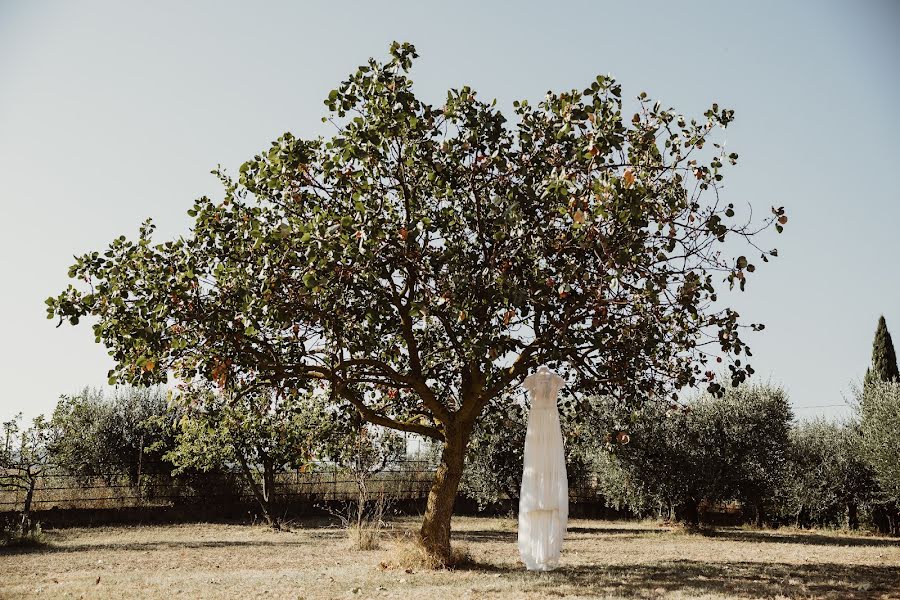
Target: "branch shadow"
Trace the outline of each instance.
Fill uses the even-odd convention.
[[[732,541],[760,543],[788,543],[808,545],[835,546],[900,547],[900,539],[892,539],[875,537],[828,535],[813,533],[782,533],[770,531],[760,531],[729,529],[700,529],[697,533],[706,537]]]
[[[617,538],[628,537],[640,537],[644,535],[668,532],[670,530],[659,528],[643,529],[639,528],[569,527],[566,533],[570,535],[589,535],[593,537],[613,537]],[[500,531],[488,529],[482,530],[470,530],[454,531],[452,535],[454,540],[473,542],[514,542],[517,538],[517,531]]]
[[[623,528],[601,527],[567,527],[567,533],[614,536],[621,535],[633,536],[637,535],[665,533],[672,531],[670,529],[658,528]]]
[[[102,550],[115,552],[173,550],[214,548],[263,547],[291,547],[309,545],[309,542],[284,540],[284,541],[224,541],[184,542],[134,542],[91,544],[69,544],[61,545],[51,542],[43,546],[27,547],[0,547],[0,556],[7,555],[65,553],[73,553]]]
[[[713,563],[683,560],[626,565],[564,566],[548,573],[527,573],[524,568],[475,563],[467,565],[461,569],[511,577],[524,582],[524,590],[550,596],[577,592],[581,596],[659,597],[671,593],[679,592],[688,595],[716,594],[734,598],[785,597],[825,597],[855,600],[877,597],[900,590],[900,567],[822,563],[807,565],[755,562],[729,562]]]

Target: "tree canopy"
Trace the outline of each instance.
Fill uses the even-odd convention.
[[[439,107],[416,98],[408,73],[417,54],[413,45],[393,43],[386,63],[371,59],[327,96],[332,137],[306,139],[287,133],[240,168],[236,179],[217,169],[226,192],[219,201],[201,197],[188,212],[194,220],[191,234],[159,243],[152,239],[154,225],[145,221],[135,241],[121,235],[104,251],[79,256],[68,274],[83,283],[47,300],[49,316],[75,323],[87,315],[95,317],[94,332],[116,361],[110,380],[148,384],[173,376],[186,381],[205,379],[231,389],[320,387],[336,401],[350,404],[369,422],[444,442],[444,454],[426,516],[422,539],[449,557],[449,520],[469,435],[486,405],[542,362],[556,367],[579,393],[615,396],[633,404],[695,384],[720,392],[710,361],[725,361],[734,385],[753,372],[739,314],[718,301],[721,285],[743,289],[756,267],[747,256],[729,254],[739,240],[766,262],[776,251],[759,249],[754,236],[773,225],[779,232],[788,219],[778,206],[762,221],[753,220],[719,197],[724,173],[738,158],[721,146],[721,131],[733,120],[733,111],[714,104],[699,119],[690,119],[640,94],[634,115],[625,115],[620,84],[602,75],[584,89],[548,94],[540,103],[516,102],[512,120],[469,87],[451,89]]]

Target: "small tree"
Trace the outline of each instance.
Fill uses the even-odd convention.
[[[898,367],[897,359],[891,336],[888,330],[884,316],[879,317],[873,344],[871,364],[866,373],[865,380],[866,384],[879,381],[883,382],[900,381],[900,371]]]
[[[721,282],[743,289],[756,267],[747,256],[722,253],[743,241],[764,261],[776,252],[759,249],[754,236],[773,225],[780,232],[788,218],[779,206],[760,224],[745,218],[719,195],[726,165],[738,160],[715,138],[733,119],[734,112],[714,104],[698,119],[689,119],[641,94],[634,115],[625,115],[619,84],[601,75],[583,89],[548,94],[539,104],[516,102],[512,121],[468,87],[451,90],[438,107],[416,98],[408,73],[417,54],[413,45],[393,43],[387,63],[369,59],[325,100],[336,132],[330,139],[300,139],[288,133],[241,167],[237,181],[217,170],[226,190],[221,203],[202,197],[188,213],[195,219],[189,236],[161,243],[152,242],[153,224],[145,223],[135,241],[120,237],[106,251],[85,253],[69,270],[83,284],[48,300],[49,315],[77,324],[83,316],[94,315],[96,338],[108,346],[116,365],[109,375],[114,381],[161,382],[170,373],[180,379],[267,384],[282,389],[317,381],[372,424],[433,438],[443,448],[420,531],[422,543],[439,565],[450,560],[450,522],[471,434],[486,408],[541,363],[552,364],[581,394],[612,395],[636,405],[693,384],[720,389],[708,364],[715,348],[729,363],[731,379],[737,384],[752,373],[738,313],[718,303]]]
[[[120,478],[126,478],[132,485],[139,485],[142,473],[168,473],[172,466],[161,457],[173,444],[171,429],[162,417],[169,413],[167,395],[163,387],[141,388],[127,386],[118,389],[110,396],[104,395],[103,390],[86,388],[79,394],[61,397],[52,415],[51,424],[55,431],[52,449],[54,463],[85,482],[101,475],[109,485]]]
[[[527,416],[526,410],[522,403],[497,400],[493,401],[499,406],[488,406],[484,416],[474,429],[470,443],[462,483],[464,493],[474,499],[482,509],[505,498],[518,498],[520,491],[523,463],[523,456]]]
[[[21,413],[11,420],[3,423],[5,438],[3,448],[0,448],[0,489],[14,490],[24,493],[20,525],[20,535],[26,536],[31,534],[35,525],[32,519],[32,508],[37,482],[50,468],[50,447],[52,439],[52,429],[43,415],[34,418],[30,426],[23,430],[20,424],[22,417]]]
[[[175,475],[192,468],[207,472],[235,468],[250,490],[267,522],[275,529],[280,529],[279,502],[276,481],[278,475],[292,469],[305,467],[315,456],[328,432],[329,416],[323,409],[324,405],[313,396],[295,391],[279,391],[265,389],[244,393],[195,387],[183,393],[184,412],[175,424],[177,431],[174,447],[163,456],[175,466]]]
[[[528,413],[527,404],[503,397],[496,399],[486,409],[485,414],[473,432],[465,467],[462,488],[465,494],[476,501],[481,508],[505,499],[518,499],[520,492],[523,469],[523,455]],[[570,488],[582,483],[590,470],[596,467],[596,456],[603,444],[603,435],[597,432],[589,418],[578,413],[573,399],[569,397],[563,400],[560,407],[560,420],[564,436],[567,474]],[[586,400],[593,409],[594,400]]]

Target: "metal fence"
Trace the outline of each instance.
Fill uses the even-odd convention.
[[[222,504],[250,503],[254,501],[252,491],[238,473],[226,472],[205,473],[199,472],[173,476],[167,473],[146,473],[133,480],[119,474],[103,473],[88,475],[51,473],[37,479],[31,510],[105,509],[143,508]],[[326,463],[316,463],[309,468],[278,474],[275,483],[275,493],[282,503],[289,505],[307,505],[332,501],[356,500],[358,493],[358,479],[351,472]],[[420,500],[426,498],[434,476],[434,464],[428,461],[404,460],[391,463],[382,470],[366,476],[366,486],[370,493],[382,494],[393,501]],[[574,502],[595,502],[600,500],[594,475],[589,475],[570,481],[570,500]],[[0,489],[0,513],[21,510],[27,492],[17,489]]]
[[[236,473],[225,472],[205,473],[200,472],[178,475],[146,473],[133,480],[119,474],[103,473],[88,475],[51,474],[37,478],[31,510],[66,509],[105,509],[183,505],[205,503],[253,502],[253,494],[248,484]],[[285,503],[312,503],[356,498],[358,493],[358,478],[346,470],[325,464],[317,464],[308,469],[277,474],[274,493]],[[365,479],[367,488],[395,500],[413,500],[426,497],[434,474],[433,465],[426,461],[408,460],[392,464],[377,473],[368,474]],[[20,489],[0,489],[0,512],[14,511],[22,508],[27,493]]]

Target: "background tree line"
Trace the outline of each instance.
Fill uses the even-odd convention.
[[[0,449],[0,489],[23,491],[20,515],[23,531],[30,527],[34,495],[41,477],[61,475],[73,477],[77,486],[94,486],[99,479],[106,486],[126,485],[152,497],[154,484],[163,478],[200,497],[217,493],[216,484],[234,480],[249,490],[257,505],[260,516],[277,528],[284,499],[278,496],[275,482],[278,475],[295,469],[306,470],[323,461],[360,479],[373,474],[406,455],[406,440],[398,434],[369,426],[358,418],[347,418],[314,394],[259,391],[236,399],[217,389],[193,387],[182,391],[187,402],[170,403],[168,391],[161,387],[146,388],[125,386],[105,395],[102,390],[87,387],[78,394],[62,396],[49,419],[42,415],[25,424],[20,414],[3,423],[3,445]],[[219,474],[221,478],[200,477],[204,474]]]
[[[786,392],[778,386],[759,384],[727,388],[722,398],[705,393],[683,402],[649,400],[639,409],[609,397],[564,398],[560,407],[567,452],[567,465],[571,486],[595,490],[597,501],[637,516],[655,516],[699,524],[703,508],[719,502],[739,501],[745,518],[760,524],[812,526],[870,526],[884,532],[900,533],[900,384],[892,341],[883,317],[878,324],[871,367],[856,392],[856,416],[842,423],[819,419],[795,424]],[[229,397],[219,389],[195,387],[182,390],[182,402],[171,404],[163,388],[120,387],[111,396],[90,388],[60,399],[50,419],[40,416],[26,427],[18,417],[4,423],[0,486],[24,492],[23,526],[29,526],[31,504],[38,479],[51,472],[69,474],[85,485],[99,477],[109,484],[123,480],[139,488],[142,473],[189,479],[193,473],[232,473],[250,489],[263,517],[277,527],[279,502],[275,484],[276,475],[294,469],[307,469],[316,461],[328,461],[363,477],[407,456],[407,443],[401,435],[367,425],[357,414],[345,415],[325,397],[307,392],[280,393],[263,389],[241,397]],[[518,496],[527,413],[525,398],[498,398],[474,433],[461,490],[484,508]],[[589,403],[588,417],[575,413]]]

